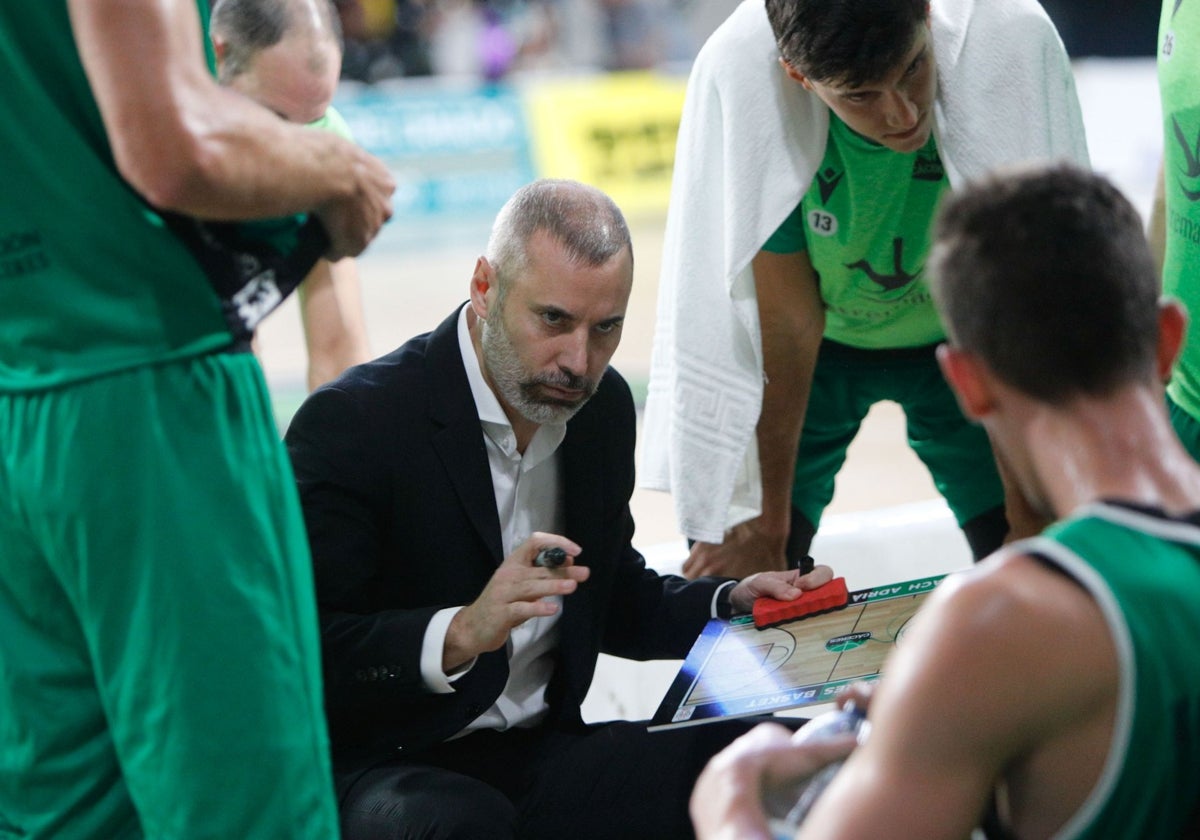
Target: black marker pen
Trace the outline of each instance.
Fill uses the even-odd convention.
[[[547,547],[539,550],[532,564],[536,566],[550,568],[556,568],[563,565],[566,561],[567,555],[566,551],[559,547]]]

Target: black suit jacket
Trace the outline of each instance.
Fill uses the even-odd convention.
[[[426,626],[437,610],[474,601],[502,560],[501,533],[483,434],[459,350],[456,311],[432,333],[416,337],[392,353],[354,369],[309,396],[291,423],[286,439],[298,481],[314,562],[322,634],[326,703],[335,763],[344,772],[385,757],[413,756],[456,733],[493,704],[507,682],[508,666],[505,649],[482,655],[450,694],[433,694],[424,687],[418,662]],[[561,450],[567,536],[582,547],[576,562],[591,567],[591,577],[564,601],[555,671],[548,693],[552,724],[581,725],[580,709],[601,650],[632,659],[683,658],[710,615],[711,598],[722,579],[690,581],[649,571],[630,543],[634,528],[628,505],[634,482],[635,411],[629,389],[619,374],[609,368],[593,398],[569,422]]]

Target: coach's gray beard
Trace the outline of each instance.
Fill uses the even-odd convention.
[[[484,321],[482,326],[481,345],[484,366],[501,399],[511,406],[527,420],[539,425],[568,422],[596,391],[596,383],[588,378],[564,373],[557,375],[531,375],[523,366],[504,325],[502,312],[497,311],[492,319]],[[543,384],[584,391],[585,396],[576,402],[568,402],[537,397],[536,387]]]

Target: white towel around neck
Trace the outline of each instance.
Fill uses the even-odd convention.
[[[719,543],[728,527],[758,515],[761,509],[761,484],[755,432],[763,393],[761,337],[750,261],[759,249],[800,201],[824,155],[829,119],[827,107],[784,73],[762,0],[745,0],[701,49],[690,75],[681,122],[666,229],[639,479],[641,487],[672,492],[680,531],[691,538]],[[1067,160],[1088,165],[1084,128],[1069,62],[1057,32],[1036,0],[933,0],[931,10],[933,48],[939,77],[935,116],[939,150],[953,186],[1003,165],[1029,161]]]

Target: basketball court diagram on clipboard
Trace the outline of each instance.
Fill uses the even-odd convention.
[[[925,597],[936,588],[943,575],[851,592],[846,607],[758,629],[749,615],[728,622],[713,618],[701,633],[651,721],[651,730],[695,724],[718,719],[760,714],[831,702],[849,683],[877,679],[886,655],[902,640]]]

